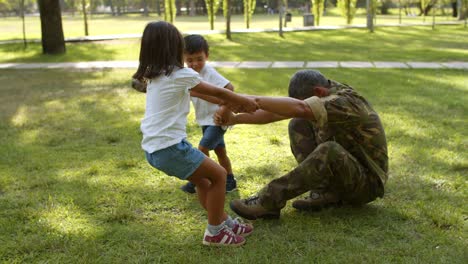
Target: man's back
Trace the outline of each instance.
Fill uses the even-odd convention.
[[[380,178],[382,185],[381,195],[383,195],[383,185],[387,182],[388,162],[387,147],[385,133],[379,117],[370,104],[351,87],[332,82],[332,95],[320,99],[323,103],[327,113],[327,123],[321,128],[317,128],[316,133],[318,144],[328,141],[334,141],[338,143],[349,152],[364,166],[369,169],[370,173]]]

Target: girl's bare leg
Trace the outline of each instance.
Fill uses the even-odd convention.
[[[207,156],[198,169],[187,179],[197,186],[197,194],[201,205],[207,210],[208,216],[208,223],[211,225],[219,225],[228,217],[224,210],[226,177],[226,170],[208,157]]]

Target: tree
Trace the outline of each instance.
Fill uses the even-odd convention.
[[[87,4],[86,0],[81,0],[82,10],[83,15],[84,23],[85,36],[88,36],[89,34],[88,27],[87,10]]]
[[[196,9],[195,0],[189,0],[189,16],[195,16],[196,14]]]
[[[230,25],[231,19],[231,0],[223,0],[223,14],[226,20],[226,38],[230,40],[232,39],[231,34],[231,29]]]
[[[458,20],[465,20],[465,28],[466,26],[466,20],[468,16],[468,0],[458,0],[459,5],[459,11]]]
[[[244,19],[246,24],[246,28],[249,29],[250,27],[250,22],[253,14],[255,10],[256,2],[256,0],[243,0],[244,2]]]
[[[176,10],[175,0],[165,0],[164,10],[165,10],[164,16],[166,21],[171,22],[169,23],[174,23],[177,9]]]
[[[20,0],[21,15],[22,23],[23,39],[24,47],[26,50],[27,46],[26,34],[25,19],[25,0]]]
[[[317,26],[319,26],[320,21],[320,17],[322,16],[324,9],[324,0],[311,0],[312,4],[312,13],[314,14],[315,24]]]
[[[210,29],[212,30],[214,29],[214,25],[215,15],[219,8],[219,0],[205,0],[207,10],[208,14],[208,17],[210,25]]]
[[[356,6],[357,0],[338,0],[338,6],[340,9],[343,17],[346,18],[347,24],[351,24],[352,21],[356,12]]]
[[[38,0],[38,4],[40,13],[42,41],[43,53],[46,54],[61,54],[66,52],[63,30],[62,24],[62,20],[59,0]]]

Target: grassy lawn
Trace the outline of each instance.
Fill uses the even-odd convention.
[[[349,61],[466,61],[468,57],[468,32],[463,25],[452,25],[448,26],[439,26],[434,30],[429,27],[390,27],[377,29],[375,33],[371,34],[364,29],[357,29],[286,33],[284,39],[280,38],[277,33],[233,34],[233,41],[226,40],[223,34],[206,35],[211,47],[211,59],[218,61],[246,61],[250,60],[269,61],[287,61],[291,60],[306,61],[328,60]],[[67,43],[67,54],[56,56],[42,55],[41,43],[30,44],[25,51],[22,44],[10,44],[0,45],[0,63],[13,62],[50,62],[116,60],[137,60],[139,52],[139,39],[120,40],[86,43]]]
[[[259,220],[254,223],[256,230],[243,247],[237,249],[207,248],[200,245],[206,217],[194,197],[182,193],[178,188],[183,182],[165,175],[147,165],[140,147],[139,122],[144,112],[144,96],[128,88],[130,71],[0,70],[0,127],[0,261],[7,263],[74,263],[192,263],[279,263],[466,263],[468,242],[467,217],[468,131],[467,84],[466,71],[446,70],[419,70],[329,69],[322,72],[331,78],[349,83],[367,97],[382,117],[389,143],[390,174],[385,197],[361,208],[330,209],[315,213],[296,212],[288,202],[280,220]],[[288,145],[286,120],[278,123],[260,126],[238,125],[227,133],[226,141],[240,190],[227,196],[228,200],[253,194],[267,182],[293,168],[295,164]],[[220,69],[221,73],[228,77],[241,93],[272,95],[285,95],[288,80],[295,70],[273,69],[259,70]],[[191,114],[188,126],[189,140],[196,145],[201,135]],[[227,59],[216,52],[217,59]]]
[[[128,34],[134,33],[141,34],[146,22],[163,19],[155,14],[151,14],[148,18],[141,15],[127,15],[119,17],[113,17],[109,15],[92,15],[89,19],[88,23],[90,35]],[[23,39],[22,30],[22,22],[20,18],[16,17],[0,18],[0,40],[19,39]],[[205,30],[210,30],[207,16],[197,16],[193,17],[185,16],[176,17],[175,25],[182,31]],[[84,22],[82,17],[78,12],[75,16],[67,15],[63,15],[62,21],[65,38],[84,36]],[[256,13],[253,17],[250,28],[278,28],[279,19],[278,15],[269,15]],[[26,34],[28,39],[40,39],[41,35],[40,20],[39,16],[28,16],[26,19]],[[328,10],[328,14],[321,18],[320,26],[341,26],[346,25],[346,20],[340,16],[338,9],[333,8]],[[383,24],[399,24],[398,9],[391,10],[392,14],[383,16],[378,15],[375,21],[376,25]],[[404,24],[422,23],[420,22],[432,23],[432,17],[426,17],[424,21],[424,17],[411,16],[405,17],[403,13],[402,22]],[[287,27],[303,27],[303,13],[293,12],[292,21],[287,24]],[[246,28],[243,15],[233,15],[231,27],[234,30]],[[357,13],[352,24],[366,24],[366,17],[364,9],[358,9]],[[454,21],[455,19],[449,16],[451,11],[447,11],[445,15],[437,11],[436,22]],[[221,15],[217,15],[215,22],[215,30],[225,30],[225,18]],[[108,25],[119,25],[114,27]],[[418,12],[414,9],[414,13]]]

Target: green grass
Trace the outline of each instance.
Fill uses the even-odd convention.
[[[144,17],[140,15],[129,15],[118,17],[113,17],[109,15],[93,15],[89,18],[88,25],[90,35],[129,34],[135,33],[141,34],[146,22],[163,19],[155,14],[148,17]],[[19,39],[23,39],[22,30],[22,20],[18,17],[10,17],[6,18],[0,18],[0,40]],[[204,30],[210,30],[207,16],[197,16],[193,17],[185,16],[178,16],[174,23],[181,31]],[[85,36],[83,17],[77,13],[75,16],[63,15],[62,21],[65,38]],[[277,15],[268,15],[256,13],[253,17],[250,28],[278,28],[279,19]],[[26,24],[26,34],[28,39],[40,39],[41,35],[40,20],[39,16],[29,16],[25,18]],[[328,14],[322,17],[320,24],[322,26],[339,26],[346,25],[346,20],[340,16],[337,9],[329,9]],[[376,25],[393,23],[394,24],[399,23],[398,10],[392,10],[393,14],[384,16],[378,15],[376,21]],[[303,27],[303,17],[302,13],[293,12],[292,21],[287,24],[287,28],[294,27]],[[231,27],[234,30],[247,28],[242,15],[233,15]],[[365,9],[359,9],[355,18],[352,24],[366,24]],[[403,24],[423,23],[423,17],[405,17],[403,14],[402,21]],[[216,16],[215,25],[216,30],[225,30],[225,20],[223,16]],[[445,15],[437,13],[436,22],[454,21],[455,19],[449,16],[450,12]],[[426,17],[426,23],[432,23],[432,17]],[[119,25],[114,27],[109,25]]]
[[[464,29],[463,25],[455,25],[451,26],[439,26],[434,30],[428,27],[379,28],[375,33],[371,34],[364,29],[357,29],[286,33],[284,39],[273,33],[235,34],[233,41],[228,41],[222,34],[206,35],[211,50],[210,59],[218,61],[247,61],[251,60],[268,61],[315,61],[319,60],[358,61],[466,61],[468,57],[468,30]],[[29,44],[28,48],[24,51],[22,44],[10,44],[0,45],[0,62],[53,62],[84,61],[137,60],[139,55],[139,39],[128,39],[126,40],[106,41],[100,42],[67,44],[67,54],[57,56],[43,55],[41,44]]]
[[[243,247],[237,249],[207,248],[200,245],[206,217],[194,196],[188,196],[178,189],[183,182],[165,175],[147,165],[140,147],[139,122],[144,112],[144,95],[129,89],[128,82],[131,71],[0,70],[0,174],[0,261],[7,263],[74,263],[192,263],[303,263],[465,263],[467,255],[467,213],[468,135],[467,82],[466,71],[440,70],[329,69],[322,72],[331,78],[349,83],[367,97],[381,115],[388,139],[390,162],[390,178],[387,184],[385,197],[360,208],[329,209],[318,213],[303,213],[295,211],[288,202],[279,221],[258,220],[254,223],[256,230]],[[261,126],[237,125],[226,134],[227,146],[239,184],[239,192],[227,195],[227,201],[252,194],[269,181],[293,168],[295,163],[288,146],[286,121]],[[295,70],[273,69],[259,70],[220,69],[241,93],[272,95],[285,95],[288,80]],[[196,144],[201,135],[191,113],[188,124],[189,140]]]

